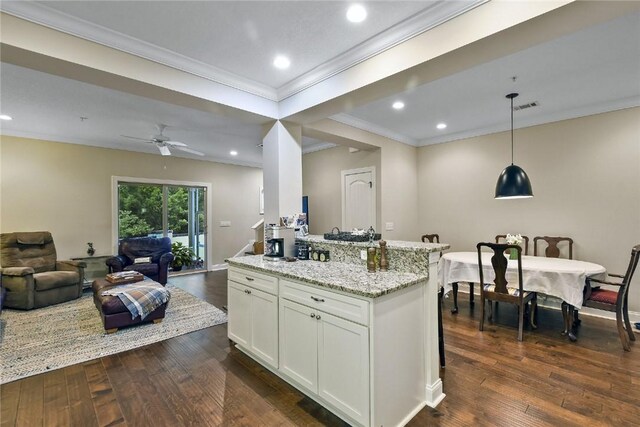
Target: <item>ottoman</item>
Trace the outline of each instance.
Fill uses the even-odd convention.
[[[92,283],[92,287],[94,302],[102,318],[104,327],[107,333],[114,333],[120,328],[128,326],[151,322],[160,323],[165,315],[166,308],[168,303],[164,303],[149,314],[143,320],[138,316],[132,319],[131,314],[124,304],[118,296],[101,295],[102,291],[112,287],[122,285],[108,282],[106,279],[97,279]]]

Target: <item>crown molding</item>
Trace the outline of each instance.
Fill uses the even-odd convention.
[[[609,102],[594,104],[556,113],[549,114],[518,120],[518,125],[513,128],[518,129],[582,117],[615,111],[629,108],[640,107],[640,96],[635,96]],[[463,139],[487,135],[500,132],[507,131],[510,129],[510,123],[505,123],[472,130],[443,135],[435,138],[429,138],[419,141],[419,146],[424,146],[455,141]]]
[[[412,146],[419,146],[419,141],[402,134],[372,123],[347,114],[342,113],[329,117],[333,120],[375,134]]]
[[[489,1],[484,0],[440,1],[326,62],[277,89],[250,79],[244,78],[219,68],[188,57],[172,51],[56,10],[40,3],[24,1],[0,2],[0,10],[16,17],[112,48],[195,75],[199,77],[273,101],[280,101],[331,77],[372,57]]]
[[[490,0],[477,0],[449,1],[441,0],[436,3],[352,48],[289,82],[277,89],[278,100],[283,100],[366,60],[400,44],[489,1]]]
[[[331,143],[327,142],[323,142],[321,143],[314,143],[302,148],[302,154],[306,154],[315,152],[319,151],[336,147],[338,145]]]
[[[109,47],[164,65],[180,70],[199,77],[273,101],[278,101],[276,90],[269,86],[236,75],[227,71],[155,45],[56,10],[39,3],[28,1],[14,1],[10,2],[0,2],[0,11],[34,23]]]

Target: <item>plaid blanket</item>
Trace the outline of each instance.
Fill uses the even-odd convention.
[[[169,301],[170,297],[170,292],[163,286],[156,282],[145,282],[116,286],[102,292],[102,295],[118,296],[119,298],[130,312],[133,320],[139,316],[143,319],[161,305]]]

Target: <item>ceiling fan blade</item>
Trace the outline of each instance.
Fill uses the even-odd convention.
[[[156,145],[158,148],[162,156],[170,156],[171,154],[171,153],[168,147],[164,145]]]
[[[170,140],[165,141],[165,143],[171,146],[180,147],[187,147],[187,144],[186,144],[182,142]]]
[[[130,136],[124,135],[119,135],[122,137],[130,139],[143,141],[146,142],[153,142],[147,138],[142,138]]]
[[[173,147],[176,148],[178,150],[186,152],[200,156],[204,156],[206,154],[186,147],[178,146]]]

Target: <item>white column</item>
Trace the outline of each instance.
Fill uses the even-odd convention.
[[[440,252],[431,252],[429,259],[429,277],[424,290],[425,313],[424,336],[425,374],[425,401],[428,406],[434,408],[444,399],[445,395],[442,389],[442,382],[439,376],[439,349],[438,326],[438,307],[439,301],[438,290],[438,276],[437,272],[438,262],[440,256]]]
[[[264,214],[265,224],[279,224],[279,217],[293,214],[302,212],[302,170],[301,127],[296,125],[286,125],[278,120],[269,130],[263,140],[263,174],[264,196]],[[293,252],[293,241],[285,242],[285,252]],[[293,256],[293,253],[285,253],[285,255]]]

